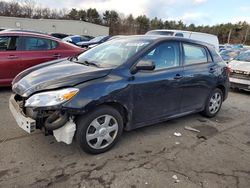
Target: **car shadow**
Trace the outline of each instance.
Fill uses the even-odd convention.
[[[130,131],[124,131],[122,140],[123,139],[133,139],[134,136],[137,137],[139,133],[140,136],[145,136],[150,135],[148,136],[158,135],[164,132],[165,133],[171,135],[173,135],[174,132],[184,131],[184,129],[185,125],[189,125],[191,121],[192,122],[196,121],[202,124],[202,122],[207,122],[207,118],[206,118],[202,116],[198,113],[193,113],[195,114],[192,114],[174,119],[168,120],[163,122],[150,125],[143,127],[138,128]]]
[[[11,87],[0,87],[0,92],[11,92],[12,91]]]

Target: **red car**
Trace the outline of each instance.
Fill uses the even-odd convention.
[[[27,32],[20,32],[2,31],[0,34],[0,86],[10,86],[12,81],[17,74],[26,69],[32,66],[49,61],[57,59],[76,55],[84,51],[84,49],[78,47],[64,42],[59,39],[43,34]]]

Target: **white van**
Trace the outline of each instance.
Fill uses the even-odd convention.
[[[217,51],[219,51],[219,44],[218,37],[215,35],[205,33],[197,32],[188,31],[178,30],[167,30],[161,29],[163,30],[152,30],[147,32],[146,35],[163,35],[170,36],[183,37],[187,38],[204,42],[208,43],[214,46]]]

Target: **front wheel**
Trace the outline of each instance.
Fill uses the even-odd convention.
[[[85,152],[93,154],[97,154],[102,153],[112,148],[121,136],[123,129],[123,119],[119,112],[115,109],[111,107],[107,106],[102,106],[88,114],[78,118],[77,122],[77,126],[76,139],[81,147]]]
[[[206,102],[204,111],[202,111],[202,115],[206,116],[207,117],[214,117],[219,111],[221,107],[223,100],[223,95],[222,91],[218,88],[216,88],[209,96]]]

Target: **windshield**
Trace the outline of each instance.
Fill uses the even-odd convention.
[[[131,57],[136,53],[149,44],[150,42],[149,40],[135,39],[116,39],[118,40],[114,40],[106,42],[94,48],[88,50],[77,57],[77,61],[80,63],[89,62],[95,63],[99,67],[116,67],[124,63]]]
[[[250,62],[250,52],[246,52],[241,54],[236,58],[236,60],[241,61]]]

